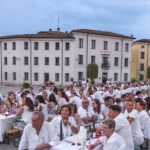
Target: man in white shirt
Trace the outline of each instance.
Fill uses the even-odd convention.
[[[58,141],[58,138],[49,122],[44,122],[44,114],[41,112],[34,112],[32,116],[32,124],[28,124],[25,128],[19,145],[19,150],[25,150],[23,149],[34,150],[48,150],[51,148],[49,147],[55,146]]]
[[[136,147],[140,145],[144,142],[144,136],[141,130],[140,123],[138,119],[138,111],[134,109],[134,101],[130,99],[129,99],[126,104],[126,107],[125,114],[128,120],[131,125],[133,140],[135,147]]]
[[[126,144],[122,137],[118,134],[114,132],[115,128],[115,121],[111,119],[106,119],[108,120],[103,121],[103,126],[102,124],[103,132],[104,136],[100,137],[94,144],[89,145],[88,150],[92,150],[93,149],[99,145],[102,144],[103,146],[103,150],[130,150],[128,149],[127,149]]]
[[[98,119],[96,115],[94,115],[94,113],[93,108],[89,107],[89,102],[87,98],[83,98],[85,99],[82,99],[82,105],[78,110],[78,114],[79,114],[82,121],[82,125],[85,126],[87,126],[91,124],[93,122],[91,121],[96,121]]]
[[[101,105],[101,111],[105,118],[109,118],[108,115],[109,111],[109,107],[112,103],[112,97],[108,96],[104,98],[104,104]]]
[[[111,105],[109,108],[109,116],[110,118],[115,120],[116,124],[115,131],[123,138],[126,143],[129,150],[134,150],[134,145],[132,135],[131,127],[125,115],[121,113],[121,109],[120,106],[116,105]]]

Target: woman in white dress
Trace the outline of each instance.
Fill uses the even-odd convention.
[[[56,117],[52,120],[51,124],[55,129],[57,136],[60,137],[60,141],[72,135],[72,134],[76,134],[78,133],[78,129],[74,118],[71,115],[71,108],[67,105],[63,105],[60,110],[60,115]]]
[[[28,97],[24,99],[23,98],[22,105],[16,113],[16,116],[21,116],[21,119],[16,121],[13,125],[14,128],[19,128],[17,129],[23,130],[26,124],[31,123],[31,120],[34,108],[32,100]]]
[[[149,128],[150,124],[150,117],[145,109],[146,107],[145,102],[142,100],[138,100],[136,103],[136,109],[137,109],[139,113],[138,118],[140,122],[141,128],[144,135],[145,140],[146,139],[150,139],[150,126]]]
[[[38,111],[42,111],[45,117],[45,120],[49,119],[47,117],[49,116],[47,115],[48,113],[47,104],[45,102],[42,96],[41,95],[37,95],[39,96],[36,96],[36,103],[39,105],[37,107]]]

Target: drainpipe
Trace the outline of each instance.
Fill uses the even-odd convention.
[[[87,71],[88,59],[88,35],[87,33],[86,40],[86,75],[85,75],[87,78]]]
[[[122,65],[123,60],[122,62],[123,56],[123,39],[122,37],[121,44],[121,62],[120,75],[120,83],[122,80],[122,67],[123,63]]]
[[[64,74],[63,65],[63,39],[61,39],[62,44],[62,48],[61,55],[62,56],[61,59],[61,80],[62,88],[64,84],[63,81],[63,72]]]
[[[30,43],[29,41],[30,45],[30,85],[32,85],[32,42],[30,38],[29,39]]]
[[[3,83],[2,72],[2,41],[0,41],[0,53],[1,59],[0,57],[1,61],[1,70],[0,68],[1,72],[1,83]]]
[[[149,42],[148,44],[147,53],[147,68],[148,70],[149,65],[148,67],[149,54]],[[146,71],[146,81],[147,79],[147,70]]]

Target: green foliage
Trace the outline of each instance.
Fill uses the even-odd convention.
[[[23,82],[23,87],[25,88],[29,88],[30,86],[31,85],[27,82]]]
[[[147,70],[147,78],[150,79],[150,65]]]
[[[87,78],[90,78],[92,82],[92,79],[94,79],[98,77],[98,65],[94,63],[90,63],[89,65],[88,63],[87,70]]]

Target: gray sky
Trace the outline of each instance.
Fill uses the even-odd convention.
[[[52,30],[56,30],[58,23],[58,14],[60,19],[60,25],[61,31],[70,31],[73,29],[77,29],[85,28],[98,30],[109,31],[122,34],[129,35],[133,34],[137,39],[145,38],[150,39],[150,0],[0,0],[0,36],[7,35],[17,34],[32,33],[36,33],[40,31],[52,29]]]

